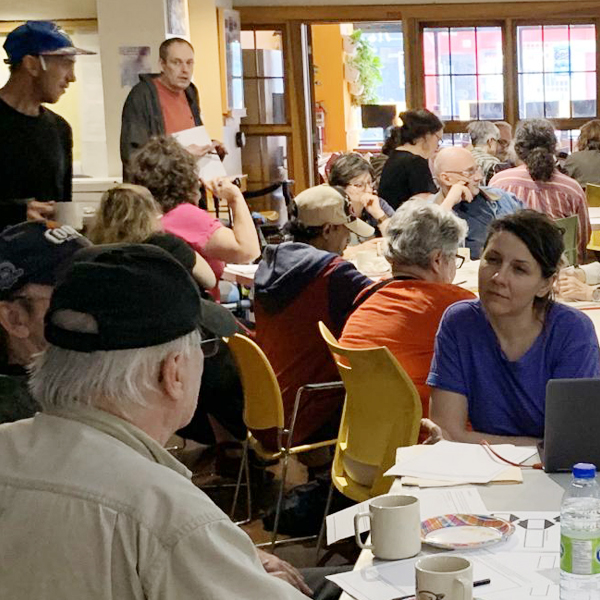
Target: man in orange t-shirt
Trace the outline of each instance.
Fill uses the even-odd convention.
[[[200,113],[198,89],[191,81],[194,65],[194,48],[188,41],[182,38],[171,38],[162,42],[159,48],[160,65],[161,69],[160,74],[141,74],[139,83],[132,88],[123,106],[120,148],[122,161],[124,166],[124,178],[127,179],[127,165],[133,152],[142,147],[152,136],[167,135],[202,125]],[[213,140],[212,144],[204,146],[191,145],[186,148],[198,158],[214,150],[222,159],[227,152],[220,142]]]
[[[345,325],[340,341],[342,345],[350,347],[386,346],[398,360],[416,386],[422,401],[423,417],[428,417],[430,391],[426,383],[434,348],[435,335],[443,313],[448,306],[461,300],[474,298],[474,294],[451,283],[455,277],[457,265],[462,263],[462,258],[457,256],[457,247],[464,242],[467,230],[466,223],[451,212],[446,211],[437,205],[414,200],[403,204],[390,219],[386,233],[387,245],[387,257],[392,266],[393,278],[372,286],[357,297],[354,308]]]

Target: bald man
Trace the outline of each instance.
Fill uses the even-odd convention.
[[[523,208],[522,203],[511,193],[502,190],[481,185],[483,174],[470,151],[461,147],[447,147],[438,152],[434,165],[434,171],[440,190],[434,197],[435,202],[454,212],[467,222],[469,229],[465,243],[470,250],[472,259],[479,259],[487,234],[488,225],[495,219]]]

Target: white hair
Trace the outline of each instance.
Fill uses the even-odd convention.
[[[473,146],[484,146],[491,140],[499,140],[501,136],[498,127],[493,123],[489,121],[474,121],[468,124],[467,130],[470,135]]]
[[[408,200],[401,205],[390,219],[386,231],[386,257],[391,261],[401,265],[413,265],[426,269],[431,266],[431,253],[435,250],[439,250],[447,256],[455,253],[457,248],[465,239],[468,228],[467,223],[452,212],[444,209],[439,205],[422,200]]]
[[[201,336],[198,330],[186,335],[166,343],[145,348],[106,351],[80,352],[61,348],[50,344],[46,349],[35,357],[30,369],[31,375],[29,385],[32,395],[44,410],[72,408],[78,406],[89,406],[99,408],[109,408],[125,417],[132,409],[148,406],[148,396],[159,391],[159,378],[162,362],[171,354],[191,355],[194,348],[200,347]]]

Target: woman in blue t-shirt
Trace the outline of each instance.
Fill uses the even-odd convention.
[[[443,428],[446,438],[457,441],[477,443],[484,439],[493,443],[535,444],[544,434],[545,388],[549,379],[600,377],[600,356],[597,337],[592,322],[582,311],[552,301],[552,292],[563,250],[562,230],[543,214],[528,209],[494,220],[484,247],[479,270],[479,299],[458,302],[446,309],[436,336],[435,351],[427,383],[432,387],[430,418]]]

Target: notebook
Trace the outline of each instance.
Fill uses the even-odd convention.
[[[574,464],[584,462],[595,464],[600,470],[600,379],[555,379],[548,382],[546,390],[545,423],[544,440],[538,447],[545,472],[571,471]]]

